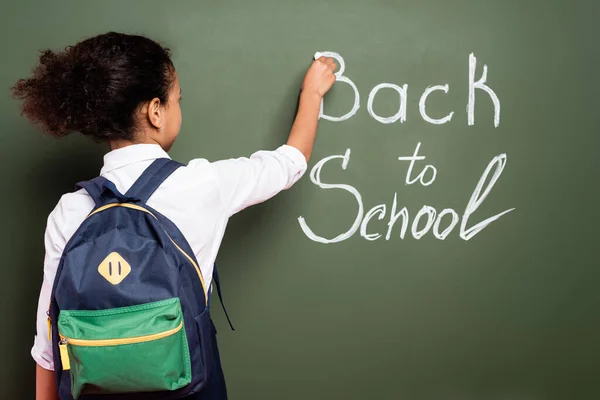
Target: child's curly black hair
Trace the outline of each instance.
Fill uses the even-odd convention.
[[[34,123],[40,125],[44,131],[56,137],[66,136],[73,131],[77,131],[98,141],[121,139],[131,140],[135,135],[136,120],[133,113],[141,103],[158,97],[163,105],[167,103],[169,89],[174,79],[174,69],[169,50],[147,37],[110,32],[81,41],[59,53],[48,50],[43,51],[31,77],[19,80],[12,88],[13,96],[22,100],[22,113]]]

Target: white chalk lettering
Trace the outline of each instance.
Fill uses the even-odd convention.
[[[431,228],[435,220],[436,215],[436,211],[433,207],[425,205],[419,211],[415,217],[411,228],[413,237],[417,240],[421,239]],[[418,231],[418,227],[420,220],[426,214],[428,218],[425,227]]]
[[[450,208],[448,208],[443,210],[439,213],[437,218],[433,227],[433,233],[436,238],[440,240],[444,240],[451,232],[458,223],[460,218],[456,211]],[[440,233],[439,230],[442,218],[447,214],[451,214],[452,220],[449,226],[445,230]]]
[[[326,239],[315,234],[308,226],[302,216],[298,217],[298,220],[303,231],[311,240],[322,243],[333,243],[340,242],[349,238],[358,230],[363,216],[363,205],[361,196],[357,189],[352,186],[344,184],[331,184],[323,183],[320,176],[321,170],[327,162],[336,159],[342,159],[342,169],[346,169],[349,162],[351,150],[347,149],[344,155],[335,155],[327,157],[319,161],[311,170],[310,178],[313,183],[323,189],[342,189],[348,191],[355,197],[358,204],[358,211],[354,222],[349,230],[339,235],[333,239]]]
[[[366,214],[362,222],[360,230],[360,235],[367,240],[372,241],[379,239],[382,235],[378,233],[370,234],[367,233],[367,226],[369,222],[374,215],[378,213],[379,214],[378,219],[381,220],[385,217],[386,207],[383,203],[374,207],[370,210]]]
[[[406,121],[407,99],[407,91],[408,85],[404,84],[402,87],[388,83],[381,83],[374,87],[370,93],[368,99],[367,109],[369,114],[376,120],[384,124],[390,124],[400,120],[401,124]],[[399,110],[397,113],[389,117],[382,117],[375,114],[373,107],[374,99],[379,90],[383,89],[386,88],[392,89],[398,92],[400,101]]]
[[[427,122],[438,125],[444,124],[448,122],[452,119],[454,112],[450,112],[449,114],[444,117],[440,119],[436,119],[429,117],[426,111],[426,102],[427,98],[433,91],[440,90],[447,94],[449,90],[449,84],[443,85],[437,85],[432,87],[428,87],[424,92],[419,102],[419,107],[420,113],[423,119]]]
[[[461,220],[459,236],[464,240],[468,241],[490,224],[516,208],[511,208],[467,228],[471,216],[481,205],[487,197],[501,175],[506,164],[506,154],[501,154],[490,161],[472,194],[461,219],[456,211],[450,208],[444,209],[438,214],[435,208],[427,205],[423,206],[416,214],[411,224],[408,208],[402,207],[398,212],[398,194],[394,193],[385,240],[389,241],[397,221],[402,217],[402,222],[399,235],[400,239],[404,240],[409,226],[411,226],[411,233],[414,239],[419,240],[431,231],[436,239],[445,240]],[[308,238],[319,243],[334,243],[343,241],[353,236],[359,230],[360,236],[369,241],[375,241],[383,236],[378,232],[374,233],[368,233],[368,225],[376,215],[378,220],[385,219],[387,208],[385,204],[378,204],[372,208],[364,215],[364,207],[362,197],[355,187],[345,184],[330,184],[322,182],[320,174],[323,167],[327,162],[336,159],[342,159],[342,168],[346,170],[350,156],[350,149],[343,155],[336,155],[327,157],[319,161],[311,171],[310,178],[313,183],[323,189],[342,189],[351,193],[357,201],[358,211],[352,226],[345,232],[332,239],[327,239],[317,235],[310,229],[302,216],[298,218],[301,228]],[[442,219],[447,215],[451,215],[451,220],[448,226],[441,232]],[[424,227],[420,228],[421,221],[425,216],[426,220]],[[491,178],[484,190],[484,185],[491,173]]]
[[[348,148],[343,155],[333,155],[319,160],[311,170],[310,181],[321,189],[340,189],[351,194],[357,202],[357,212],[353,222],[349,223],[349,228],[344,224],[346,231],[332,238],[325,238],[316,234],[308,225],[303,216],[298,217],[299,225],[306,236],[313,241],[325,244],[335,243],[347,240],[356,234],[368,241],[376,241],[382,238],[384,227],[375,228],[377,221],[388,220],[385,241],[390,241],[395,227],[397,228],[394,236],[404,240],[408,232],[417,241],[429,235],[438,240],[444,240],[453,233],[465,241],[469,241],[492,223],[516,208],[509,208],[493,216],[484,219],[475,214],[490,194],[503,172],[507,159],[506,154],[500,154],[492,159],[481,176],[469,199],[462,215],[452,208],[441,208],[441,213],[433,206],[423,205],[411,220],[408,208],[398,204],[399,192],[394,192],[392,204],[377,204],[364,213],[365,207],[362,196],[357,188],[349,184],[324,183],[321,178],[321,170],[331,160],[342,159],[342,169],[347,170],[351,152]],[[367,111],[370,117],[382,124],[405,123],[407,119],[408,97],[408,84],[380,83],[372,88],[367,99]],[[468,126],[475,125],[475,113],[476,93],[484,97],[481,91],[487,93],[493,105],[493,126],[498,128],[500,121],[501,102],[493,89],[488,85],[488,66],[483,63],[480,78],[476,79],[477,61],[474,53],[470,53],[468,59],[468,97],[466,106],[467,122]],[[400,161],[409,161],[404,180],[405,188],[418,182],[425,187],[431,186],[437,179],[437,168],[432,164],[427,164],[426,156],[420,154],[421,142],[418,142],[412,155],[404,155],[396,158]],[[354,100],[352,108],[346,114],[339,116],[325,115],[323,100],[320,105],[319,118],[335,122],[345,121],[356,115],[360,107],[360,93],[353,81],[345,75],[346,65],[343,57],[337,53],[329,51],[320,54],[336,59],[340,69],[335,73],[337,82],[342,82],[353,88]],[[441,126],[453,120],[455,112],[450,110],[445,115],[427,110],[427,105],[431,106],[430,96],[435,92],[449,93],[449,83],[426,87],[419,100],[418,105],[420,116],[427,123]],[[374,111],[375,101],[380,91],[385,89],[393,91],[398,94],[399,102],[398,110],[379,114]],[[361,171],[361,176],[377,177],[377,172]],[[388,154],[387,146],[381,154]],[[481,222],[474,223],[475,218]]]
[[[399,211],[401,212],[396,213],[397,205],[397,193],[394,193],[393,203],[390,215],[390,220],[388,224],[388,230],[386,236],[386,240],[390,240],[392,231],[395,224],[398,218],[402,217],[402,225],[400,233],[400,238],[404,239],[408,227],[409,221],[409,216],[408,211],[405,206]]]
[[[468,117],[468,126],[474,125],[475,95],[475,89],[480,89],[485,91],[490,96],[494,106],[494,126],[498,127],[500,120],[500,103],[499,99],[493,90],[485,84],[487,80],[487,65],[484,64],[481,78],[475,82],[476,58],[472,52],[469,57],[469,87],[467,111]]]
[[[437,169],[432,165],[426,165],[416,178],[411,179],[413,169],[415,161],[420,161],[425,160],[426,156],[418,156],[419,151],[421,144],[419,141],[412,157],[411,156],[405,157],[398,157],[398,160],[405,161],[410,161],[409,167],[405,179],[406,185],[410,185],[419,180],[423,186],[429,186],[435,181],[437,173]],[[424,179],[425,175],[430,168],[433,171],[430,180],[426,181]]]
[[[399,85],[392,83],[379,83],[371,89],[368,97],[367,108],[368,114],[377,121],[384,124],[391,124],[398,121],[403,124],[407,118],[408,92],[408,84]],[[487,84],[487,77],[488,67],[484,63],[481,78],[477,81],[475,77],[477,62],[475,55],[471,53],[468,59],[468,101],[466,109],[467,113],[467,122],[469,126],[474,125],[475,121],[475,94],[477,89],[485,91],[491,98],[494,108],[494,127],[498,127],[500,120],[500,113],[501,107],[499,98],[494,91]],[[319,118],[335,122],[340,122],[348,120],[357,113],[360,107],[360,93],[355,83],[344,74],[346,65],[342,56],[336,52],[328,51],[320,54],[335,59],[339,65],[339,70],[335,73],[337,82],[344,82],[352,87],[354,95],[354,104],[349,112],[341,116],[331,116],[324,114],[324,101],[321,102]],[[400,101],[399,110],[394,115],[386,117],[376,114],[373,108],[376,95],[381,89],[392,89],[398,93]],[[428,115],[426,107],[428,97],[435,91],[449,92],[449,84],[427,87],[422,94],[419,101],[419,112],[424,121],[436,125],[442,125],[451,121],[454,115],[454,110],[441,118],[434,118]]]
[[[468,203],[461,221],[460,233],[460,237],[467,241],[469,240],[491,223],[498,219],[502,216],[514,210],[514,208],[506,210],[475,225],[470,228],[466,228],[470,217],[478,208],[483,202],[489,194],[502,173],[506,164],[506,153],[495,157],[488,165],[485,171],[481,177]],[[495,170],[482,195],[481,190],[490,172],[495,166]]]

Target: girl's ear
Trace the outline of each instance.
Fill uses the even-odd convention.
[[[163,116],[160,99],[154,98],[149,102],[147,106],[147,110],[144,110],[150,124],[157,129],[161,129],[163,122]]]

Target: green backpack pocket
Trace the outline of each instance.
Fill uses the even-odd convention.
[[[109,394],[157,391],[172,391],[182,388],[191,382],[191,364],[181,304],[178,298],[165,300],[133,306],[103,310],[62,310],[59,315],[58,326],[60,337],[60,350],[63,369],[70,371],[72,396],[76,399],[83,394]]]

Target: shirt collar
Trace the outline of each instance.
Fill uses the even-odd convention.
[[[168,154],[157,144],[135,144],[113,150],[104,155],[104,164],[99,175],[103,175],[113,170],[132,164],[139,162],[161,158],[170,158]]]

